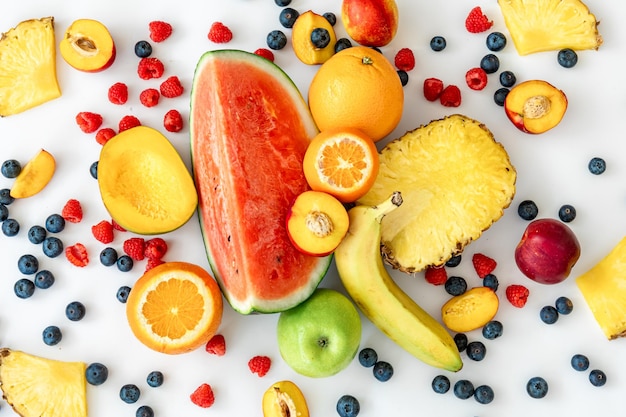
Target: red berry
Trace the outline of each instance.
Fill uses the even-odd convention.
[[[425,280],[429,283],[435,285],[442,285],[446,283],[447,277],[447,272],[443,266],[438,267],[432,266],[428,266],[425,271]]]
[[[157,58],[153,57],[149,57],[145,58],[142,58],[139,62],[137,71],[140,78],[144,80],[154,79],[159,78],[163,75],[164,71],[164,66],[162,62]]]
[[[396,54],[394,60],[395,65],[398,70],[409,71],[415,68],[415,58],[414,54],[411,49],[407,48],[401,48]]]
[[[108,98],[110,102],[114,104],[121,105],[126,103],[128,99],[128,89],[127,85],[121,82],[117,82],[110,87],[108,91]]]
[[[81,130],[85,133],[92,133],[97,131],[100,127],[102,125],[103,119],[101,115],[96,113],[90,112],[79,112],[76,116],[76,122]]]
[[[149,259],[159,260],[163,258],[168,249],[168,246],[165,240],[159,237],[149,239],[145,242],[144,251],[144,256]]]
[[[96,240],[102,243],[106,244],[111,243],[114,239],[114,233],[112,224],[106,220],[102,220],[102,221],[92,227],[92,234]]]
[[[256,50],[255,49],[254,53],[267,59],[272,62],[274,62],[275,57],[272,51],[266,48],[260,48]]]
[[[192,403],[200,407],[204,408],[208,408],[213,405],[215,400],[213,391],[211,385],[204,383],[199,386],[196,389],[190,396]]]
[[[176,76],[170,76],[164,81],[160,85],[159,89],[160,93],[163,97],[172,98],[177,97],[183,94],[184,90],[179,78]]]
[[[216,334],[207,342],[205,348],[206,352],[219,356],[225,355],[226,351],[226,344],[224,336],[220,334]]]
[[[155,267],[164,263],[165,262],[161,259],[148,259],[146,263],[145,269],[144,272],[146,272],[151,269]]]
[[[233,39],[233,35],[230,29],[221,22],[214,22],[211,26],[208,35],[209,40],[215,43],[227,43]]]
[[[116,133],[114,129],[110,128],[101,128],[96,134],[96,142],[101,145],[103,145],[114,136],[116,135]]]
[[[120,120],[118,128],[119,132],[122,132],[131,128],[138,126],[142,125],[141,124],[140,120],[136,117],[132,115],[126,115]]]
[[[172,33],[172,27],[169,23],[162,21],[153,21],[149,23],[150,39],[155,42],[161,42],[167,39]]]
[[[522,308],[526,304],[529,294],[529,290],[525,286],[516,284],[512,284],[507,287],[505,291],[506,297],[510,304],[518,308]]]
[[[78,223],[83,219],[83,214],[82,207],[79,201],[75,199],[69,199],[64,206],[61,213],[62,217],[68,222],[74,223]]]
[[[153,88],[149,88],[144,90],[140,93],[140,102],[146,107],[153,107],[157,105],[159,101],[160,97],[159,90]]]
[[[271,359],[266,356],[261,356],[257,355],[250,359],[248,363],[248,366],[251,372],[256,374],[260,377],[265,376],[269,370],[271,366]]]
[[[460,106],[461,102],[461,93],[459,88],[455,85],[447,85],[443,90],[440,95],[439,99],[441,104],[446,107],[456,107]]]
[[[123,252],[134,260],[139,261],[143,260],[145,257],[145,239],[138,237],[131,237],[133,238],[126,239],[123,243]]]
[[[65,248],[65,254],[68,261],[72,264],[78,267],[83,267],[87,265],[89,261],[88,253],[85,246],[79,242],[75,244]]]
[[[111,221],[112,227],[113,225],[114,230],[122,232],[126,232],[126,229],[125,229],[121,226],[113,219]]]
[[[488,82],[487,73],[483,69],[479,67],[475,67],[467,71],[465,76],[466,82],[469,88],[473,90],[481,90],[485,88]]]
[[[426,99],[430,101],[434,101],[439,98],[443,90],[444,86],[442,80],[435,78],[428,78],[424,80],[423,92]]]
[[[182,115],[176,109],[172,109],[165,114],[163,123],[166,130],[170,132],[178,132],[182,130],[183,126],[183,122]]]
[[[480,33],[489,30],[493,25],[493,21],[490,21],[487,16],[483,14],[482,9],[478,6],[472,9],[468,15],[465,22],[465,26],[468,32],[473,33]]]
[[[497,264],[495,260],[481,253],[475,253],[472,258],[472,262],[475,270],[480,278],[484,278],[487,275],[493,272]]]

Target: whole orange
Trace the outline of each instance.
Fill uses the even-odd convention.
[[[329,129],[347,127],[359,129],[375,141],[379,141],[393,131],[400,121],[403,113],[404,95],[402,84],[395,68],[382,54],[371,48],[362,46],[355,46],[340,51],[321,65],[311,82],[308,95],[308,103],[313,117],[318,127],[322,131]]]

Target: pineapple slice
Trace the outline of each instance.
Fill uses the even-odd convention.
[[[588,271],[577,278],[576,282],[579,289],[606,337],[610,340],[626,336],[626,236],[613,249],[609,254]]]
[[[43,358],[22,352],[2,347],[0,351],[0,387],[6,400],[16,413],[23,417],[87,417],[87,412],[85,364],[81,362],[66,362]]]
[[[461,115],[452,115],[418,128],[387,144],[381,151],[379,172],[375,183],[366,195],[358,200],[359,204],[375,204],[383,200],[395,190],[401,191],[404,203],[382,220],[382,250],[385,261],[395,268],[408,273],[420,271],[429,266],[442,265],[466,246],[503,215],[503,210],[509,206],[515,194],[516,170],[511,164],[507,153],[501,144],[495,141],[491,132],[481,123]]]
[[[16,114],[59,97],[61,93],[56,74],[56,56],[54,26],[54,20],[52,16],[47,18],[26,20],[1,35],[0,40],[0,101],[0,117]]]
[[[505,22],[519,55],[526,55],[531,53],[569,48],[575,50],[598,49],[602,43],[602,38],[597,29],[598,23],[595,17],[581,0],[498,0]]]

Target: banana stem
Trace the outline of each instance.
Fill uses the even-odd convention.
[[[388,198],[375,206],[371,209],[377,212],[376,218],[380,224],[384,216],[397,208],[402,205],[403,201],[402,196],[400,191],[394,191]]]

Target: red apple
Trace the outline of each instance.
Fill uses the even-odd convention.
[[[518,267],[525,276],[539,283],[546,284],[555,284],[563,281],[568,277],[572,268],[580,257],[580,244],[574,232],[564,223],[555,219],[545,218],[535,220],[529,223],[515,250],[515,260]]]
[[[342,16],[342,21],[348,35],[355,41],[361,45],[375,47],[381,47],[387,45],[395,37],[398,26],[398,10],[395,0],[343,0],[341,12]]]

